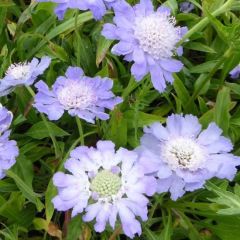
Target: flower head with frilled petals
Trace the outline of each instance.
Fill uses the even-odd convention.
[[[175,200],[183,195],[187,191],[192,191],[203,187],[205,181],[213,177],[224,178],[232,180],[237,170],[235,166],[240,165],[240,158],[229,153],[233,147],[231,141],[227,138],[221,135],[222,131],[215,123],[210,123],[207,129],[203,130],[197,118],[192,115],[188,115],[184,116],[175,114],[167,118],[166,128],[159,123],[155,123],[144,129],[145,133],[141,140],[141,147],[136,151],[140,151],[142,155],[139,162],[144,166],[147,172],[154,174],[158,179],[158,193],[170,191],[172,200]]]
[[[54,207],[60,211],[65,211],[72,208],[72,216],[85,212],[83,220],[87,222],[96,219],[94,227],[97,232],[103,232],[108,222],[114,230],[116,221],[119,217],[124,233],[129,237],[133,238],[135,234],[141,235],[141,226],[136,217],[140,217],[143,221],[147,221],[147,208],[148,200],[145,195],[151,195],[155,192],[156,182],[154,177],[145,175],[144,169],[138,163],[138,156],[136,152],[121,148],[115,152],[114,145],[111,141],[98,141],[97,148],[81,146],[72,151],[70,157],[65,164],[65,167],[71,174],[65,174],[61,172],[56,173],[53,178],[54,185],[58,187],[58,195],[52,200]]]
[[[48,2],[48,1],[57,3],[58,4],[56,8],[55,9],[55,13],[60,20],[62,20],[67,9],[77,9],[85,11],[86,10],[90,10],[96,20],[100,20],[105,14],[107,10],[111,8],[117,2],[123,1],[121,0],[77,0],[79,1],[73,0],[36,0],[39,2]]]
[[[50,64],[51,60],[49,57],[42,57],[40,61],[38,60],[39,59],[33,58],[31,62],[26,62],[14,64],[11,64],[7,70],[4,78],[0,80],[0,96],[3,96],[9,94],[17,86],[25,85],[28,86],[34,83],[38,76],[42,74]]]
[[[16,157],[17,157],[19,153],[18,148],[16,144],[16,141],[10,140],[9,139],[10,131],[7,129],[9,128],[12,121],[12,113],[0,104],[0,179],[1,179],[6,175],[5,171],[12,167],[15,163],[16,161]]]
[[[104,112],[105,108],[112,110],[116,104],[122,102],[122,98],[118,97],[115,97],[111,90],[113,85],[113,81],[108,78],[104,78],[96,77],[92,78],[84,76],[81,68],[75,67],[69,67],[66,73],[66,77],[58,77],[51,90],[49,90],[48,86],[43,81],[39,81],[36,85],[38,92],[35,97],[35,101],[34,105],[38,110],[40,112],[47,114],[50,120],[58,120],[63,114],[66,109],[71,116],[77,116],[93,124],[96,117],[103,120],[107,120],[110,116]]]
[[[119,43],[113,46],[112,52],[117,55],[125,55],[124,59],[128,61],[135,61],[130,71],[139,82],[146,74],[150,72],[153,85],[159,92],[163,92],[166,87],[166,82],[171,83],[174,81],[171,73],[178,72],[182,69],[183,65],[180,61],[174,59],[173,56],[177,54],[182,55],[182,47],[177,48],[176,45],[188,29],[175,26],[176,22],[174,17],[170,15],[170,10],[165,7],[159,7],[155,12],[151,0],[140,0],[140,3],[132,7],[127,2],[122,2],[114,5],[114,10],[115,16],[113,20],[113,24],[108,23],[104,25],[102,33],[107,39],[119,40]]]

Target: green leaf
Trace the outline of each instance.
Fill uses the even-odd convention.
[[[194,50],[204,52],[212,53],[216,53],[214,49],[202,43],[198,42],[190,42],[184,45],[185,48]]]
[[[97,41],[97,46],[96,63],[97,67],[99,67],[99,65],[103,60],[105,58],[106,54],[110,47],[113,41],[107,39],[102,36],[100,36],[98,42]]]
[[[218,93],[216,103],[214,110],[214,119],[215,121],[222,130],[223,130],[224,134],[226,134],[228,133],[230,117],[230,113],[229,115],[231,101],[230,96],[230,89],[227,87],[223,87]]]
[[[49,137],[49,133],[47,128],[46,127],[44,122],[42,121],[40,121],[32,126],[26,133],[26,135],[31,137],[35,139],[41,139]],[[54,136],[59,137],[67,136],[70,134],[60,128],[55,124],[51,122],[48,122],[49,125]]]
[[[44,206],[41,201],[40,201],[38,197],[41,195],[35,193],[21,178],[12,171],[10,170],[8,170],[7,173],[7,175],[13,179],[18,187],[21,191],[24,196],[31,202],[35,204],[38,211],[41,211],[44,207]]]
[[[29,59],[35,55],[47,42],[59,35],[64,33],[65,32],[69,32],[74,31],[75,27],[76,27],[75,22],[75,18],[72,18],[60,24],[54,28],[46,35],[45,39],[40,41],[35,48],[34,47],[28,55],[28,59]],[[77,26],[81,26],[84,23],[92,19],[93,17],[91,13],[92,12],[86,12],[79,15],[77,19]]]
[[[197,109],[195,104],[194,103],[191,99],[189,93],[185,87],[183,83],[179,77],[175,74],[174,75],[174,80],[175,78],[173,85],[179,99],[180,99],[182,106],[187,112],[191,112],[191,113],[195,114],[197,113]]]
[[[203,73],[210,72],[214,67],[218,61],[219,60],[210,60],[212,61],[208,61],[203,63],[190,68],[190,72],[193,73]]]
[[[164,226],[165,225],[163,230],[162,231],[160,236],[160,240],[171,240],[171,237],[173,233],[172,222],[172,218],[170,210],[169,213],[167,217],[167,221],[168,222],[164,221],[165,222]],[[166,218],[163,214],[163,218],[165,219]]]
[[[217,213],[219,214],[226,215],[240,215],[240,196],[238,196],[238,195],[220,188],[214,184],[209,181],[205,185],[208,190],[214,192],[217,196],[218,194],[218,198],[213,199],[209,199],[213,202],[223,205],[227,206],[227,208],[220,209]]]
[[[66,240],[76,240],[80,239],[80,237],[82,230],[82,217],[79,215],[75,217],[71,219],[71,220],[68,225],[68,230],[66,238]]]
[[[107,132],[107,139],[112,140],[118,147],[122,146],[126,146],[127,142],[127,121],[123,116],[122,112],[121,112],[117,109],[116,109],[112,112],[111,117],[109,124],[109,128]]]

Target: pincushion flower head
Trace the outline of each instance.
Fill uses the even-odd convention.
[[[0,104],[0,179],[1,179],[6,175],[5,171],[12,167],[15,163],[16,162],[16,158],[18,155],[18,148],[15,141],[11,140],[9,140],[10,131],[8,129],[12,121],[12,113]]]
[[[140,161],[148,173],[154,173],[158,180],[158,187],[157,191],[160,193],[170,191],[172,200],[175,200],[183,195],[187,191],[192,191],[203,187],[206,180],[213,177],[224,178],[232,180],[237,170],[235,166],[240,165],[240,158],[230,153],[233,147],[231,141],[227,138],[221,135],[222,131],[215,123],[211,123],[204,131],[196,116],[190,115],[185,116],[174,114],[167,118],[166,126],[165,127],[159,123],[155,123],[144,129],[145,133],[141,139],[141,146],[140,150],[142,154]]]
[[[67,9],[73,9],[86,10],[90,10],[92,13],[95,19],[98,20],[102,18],[105,14],[107,10],[111,8],[114,4],[114,3],[118,1],[123,1],[121,0],[78,0],[80,1],[72,0],[36,0],[39,2],[48,2],[46,1],[54,2],[58,4],[56,8],[55,9],[55,13],[60,20],[62,20]]]
[[[71,152],[70,157],[65,164],[65,168],[70,172],[66,174],[58,172],[54,175],[53,180],[54,185],[58,188],[58,195],[52,201],[56,209],[60,211],[66,211],[72,208],[72,216],[79,214],[84,212],[83,220],[87,222],[96,220],[94,227],[97,232],[103,232],[108,223],[114,229],[117,221],[120,220],[123,231],[127,236],[133,238],[135,234],[141,235],[141,227],[140,223],[135,217],[140,217],[143,221],[147,220],[147,210],[148,198],[145,196],[154,194],[156,186],[156,182],[154,177],[145,175],[144,170],[138,163],[138,156],[135,152],[122,148],[116,151],[114,144],[110,141],[98,141],[97,148],[90,147],[90,148],[84,146],[78,147]]]
[[[232,70],[230,73],[231,78],[235,79],[239,78],[240,74],[240,63],[233,69]]]
[[[3,96],[8,94],[12,91],[13,91],[15,87],[19,86],[24,85],[28,86],[34,83],[38,76],[42,74],[47,69],[50,64],[51,60],[49,57],[42,57],[40,61],[38,59],[34,58],[33,58],[31,62],[24,62],[15,64],[11,64],[7,70],[4,78],[0,80],[0,96]]]
[[[119,43],[113,46],[112,53],[118,55],[124,55],[124,59],[127,61],[134,61],[130,71],[137,81],[140,81],[146,74],[150,73],[153,85],[159,92],[163,92],[166,87],[166,82],[172,83],[174,79],[171,73],[178,72],[182,69],[183,65],[179,60],[173,59],[174,55],[182,55],[182,47],[177,48],[176,45],[188,29],[175,26],[175,18],[170,15],[170,11],[168,8],[161,6],[155,12],[151,0],[140,0],[140,3],[132,7],[127,3],[119,3],[114,6],[114,10],[115,16],[113,20],[113,24],[109,23],[104,25],[102,33],[107,39],[119,40]]]
[[[38,109],[38,111],[46,114],[50,120],[58,120],[63,114],[65,110],[72,116],[77,116],[93,124],[96,117],[102,120],[107,120],[110,116],[104,112],[105,108],[112,110],[116,104],[122,102],[122,98],[118,97],[115,97],[111,90],[114,82],[111,79],[98,77],[91,78],[83,75],[82,69],[77,67],[69,67],[66,72],[66,76],[60,76],[53,85],[51,91],[43,81],[39,81],[35,86],[39,90],[35,97],[35,102],[34,106]]]

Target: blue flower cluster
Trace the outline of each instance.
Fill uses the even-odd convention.
[[[222,130],[214,123],[210,123],[206,129],[202,129],[197,117],[191,115],[173,114],[167,118],[165,126],[157,122],[145,127],[140,146],[131,151],[124,148],[115,149],[114,143],[110,141],[98,141],[95,147],[80,146],[74,149],[71,153],[64,166],[68,173],[58,172],[53,176],[53,182],[58,190],[58,194],[52,201],[56,210],[65,211],[72,209],[72,216],[84,212],[83,221],[89,221],[96,220],[94,227],[97,232],[103,232],[108,223],[114,230],[117,221],[121,222],[124,233],[130,238],[141,234],[141,225],[139,220],[147,221],[149,197],[157,193],[170,192],[172,200],[176,200],[186,192],[202,188],[207,180],[215,177],[232,180],[237,172],[236,166],[240,165],[240,158],[231,153],[233,146],[230,140],[222,135]],[[170,9],[162,6],[155,10],[151,0],[141,0],[134,7],[122,0],[51,0],[59,5],[54,10],[59,19],[63,19],[65,11],[69,8],[83,10],[90,10],[97,21],[101,19],[108,9],[114,9],[113,23],[104,24],[102,33],[106,38],[119,41],[112,48],[112,54],[124,56],[124,61],[133,62],[131,73],[138,82],[150,73],[152,83],[154,88],[161,93],[174,81],[173,74],[182,70],[184,64],[177,58],[183,54],[183,48],[176,45],[187,31],[186,27],[176,26],[176,20],[171,14]],[[113,110],[115,106],[123,101],[121,97],[115,96],[112,91],[113,81],[107,78],[85,76],[83,70],[78,67],[68,67],[65,76],[59,76],[50,89],[42,79],[35,84],[37,90],[33,106],[40,112],[46,114],[50,120],[59,120],[66,110],[70,116],[75,116],[93,124],[96,118],[103,120],[110,119],[106,109]],[[23,85],[28,86],[33,84],[39,76],[47,69],[51,62],[50,57],[43,57],[40,61],[35,58],[29,63],[27,62],[11,65],[7,71],[5,76],[0,82],[0,96],[7,95],[17,87]],[[0,178],[4,177],[7,170],[15,163],[18,151],[15,141],[9,139],[9,127],[12,120],[12,114],[1,106],[0,111]],[[239,65],[231,73],[232,77],[237,78],[240,72]]]

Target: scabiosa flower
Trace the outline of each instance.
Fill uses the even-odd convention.
[[[9,140],[10,131],[6,129],[8,129],[11,123],[12,119],[12,113],[0,104],[0,179],[2,179],[5,175],[5,171],[12,167],[15,163],[16,162],[16,158],[18,155],[18,149],[15,141],[11,140]]]
[[[105,108],[112,110],[116,104],[122,102],[122,98],[118,97],[115,97],[111,90],[113,85],[113,81],[108,78],[103,78],[97,77],[91,78],[83,75],[82,69],[77,67],[69,67],[66,72],[66,77],[62,76],[58,77],[51,90],[49,90],[48,86],[42,81],[40,81],[35,85],[38,90],[38,92],[35,97],[35,102],[34,106],[38,109],[38,111],[46,114],[50,120],[58,120],[63,114],[66,109],[71,116],[77,116],[87,121],[93,124],[96,117],[102,120],[107,120],[110,116],[104,112]]]
[[[185,1],[187,2],[184,2],[180,3],[180,11],[184,13],[188,13],[192,11],[194,9],[194,5],[192,3]]]
[[[231,78],[236,79],[240,76],[240,64],[238,64],[230,73]]]
[[[141,235],[141,226],[136,217],[140,217],[143,221],[147,220],[147,208],[148,200],[145,195],[150,195],[154,194],[156,186],[156,182],[154,177],[145,175],[144,170],[138,163],[138,155],[133,151],[128,151],[127,149],[121,148],[115,152],[115,145],[110,141],[98,141],[97,148],[82,146],[77,148],[71,152],[70,157],[65,164],[65,168],[69,171],[70,174],[65,174],[61,172],[57,172],[53,178],[53,183],[58,189],[58,195],[52,201],[56,209],[60,211],[64,211],[72,209],[72,216],[85,212],[83,219],[86,222],[96,219],[94,227],[97,232],[103,232],[108,222],[114,230],[118,217],[121,223],[124,233],[131,238],[136,234]]]
[[[140,0],[140,3],[133,7],[126,3],[116,4],[114,8],[115,16],[113,20],[114,24],[108,23],[104,25],[102,33],[107,39],[114,39],[119,40],[119,43],[113,46],[112,53],[119,55],[125,55],[124,59],[127,61],[135,61],[130,71],[139,82],[146,74],[150,72],[153,85],[159,92],[163,92],[166,87],[166,82],[172,83],[174,79],[171,73],[178,72],[182,69],[183,65],[181,62],[172,58],[174,54],[182,55],[182,47],[176,48],[176,44],[186,32],[186,28],[176,27],[175,24],[175,18],[170,15],[170,9],[163,6],[154,11],[152,3],[150,0]]]
[[[48,2],[46,1],[54,2],[58,4],[56,8],[55,9],[55,13],[60,20],[62,20],[67,9],[73,9],[86,10],[90,10],[92,13],[95,19],[98,20],[102,18],[105,14],[107,9],[109,9],[113,6],[116,1],[123,1],[121,0],[78,0],[80,1],[72,0],[36,0],[39,2]]]
[[[4,78],[0,80],[0,96],[3,96],[8,94],[12,91],[13,91],[15,87],[23,85],[29,86],[29,85],[33,84],[37,77],[43,73],[49,65],[51,61],[52,60],[48,57],[42,57],[40,61],[38,59],[34,58],[33,58],[31,62],[26,62],[14,64],[11,64],[9,68],[7,70]]]
[[[197,189],[202,188],[206,180],[213,177],[224,178],[232,180],[237,170],[235,166],[240,165],[240,158],[228,152],[232,151],[233,146],[230,140],[222,135],[222,130],[214,123],[210,123],[207,129],[203,130],[197,118],[192,115],[185,115],[185,116],[174,114],[167,118],[166,128],[159,123],[155,123],[143,129],[145,133],[141,139],[141,146],[140,150],[142,154],[140,161],[148,173],[154,173],[158,180],[158,187],[157,191],[160,193],[170,191],[172,200],[175,200],[183,195],[187,191],[193,191]]]

